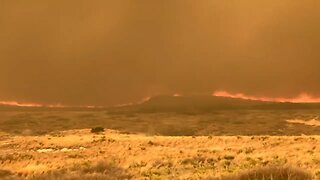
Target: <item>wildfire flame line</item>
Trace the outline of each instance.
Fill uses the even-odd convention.
[[[0,104],[3,105],[17,106],[22,107],[41,107],[44,105],[33,103],[22,103],[14,101],[0,101]]]
[[[302,93],[296,97],[291,98],[279,97],[261,97],[246,95],[242,93],[230,93],[226,91],[216,91],[211,95],[219,97],[225,97],[241,99],[250,100],[262,101],[271,102],[282,102],[301,103],[320,103],[320,98],[318,97],[314,97],[306,93]]]
[[[48,104],[48,105],[36,103],[25,103],[14,101],[0,101],[0,105],[16,106],[19,107],[40,107],[57,108],[62,108],[73,107],[75,106],[68,106],[60,104]],[[94,108],[97,106],[77,106],[75,107],[89,108]]]

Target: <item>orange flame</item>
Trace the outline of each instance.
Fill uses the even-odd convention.
[[[17,106],[22,107],[41,107],[44,105],[33,103],[22,103],[14,101],[0,101],[0,104],[3,105]]]
[[[262,101],[271,102],[282,102],[301,103],[320,103],[320,98],[318,97],[314,97],[306,93],[302,93],[296,97],[291,98],[279,97],[258,97],[254,96],[246,95],[242,93],[230,93],[226,91],[216,91],[211,95],[219,97],[225,97],[241,99],[250,100]]]
[[[72,107],[89,108],[96,108],[96,106],[68,106],[60,104],[47,104],[31,103],[23,103],[15,101],[0,101],[0,105],[5,105],[21,107],[40,107],[57,108],[63,108]]]

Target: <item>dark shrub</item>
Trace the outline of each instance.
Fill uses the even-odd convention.
[[[102,127],[96,127],[91,129],[91,133],[99,133],[104,132],[104,128]]]

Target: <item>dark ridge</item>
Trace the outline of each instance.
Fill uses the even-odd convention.
[[[156,96],[145,102],[141,104],[132,105],[123,107],[112,108],[113,111],[120,111],[118,112],[127,111],[131,111],[141,113],[147,113],[168,112],[183,113],[187,112],[202,113],[210,112],[220,110],[287,110],[320,109],[320,103],[296,103],[284,102],[286,103],[278,102],[269,102],[250,100],[239,99],[223,97],[209,96],[188,96],[184,97],[164,96]]]
[[[185,96],[181,97],[167,96],[156,96],[143,103],[139,104],[130,105],[121,107],[96,107],[92,108],[84,107],[22,107],[10,105],[0,105],[0,111],[99,111],[120,112],[126,112],[149,113],[167,112],[184,113],[188,112],[191,113],[203,113],[210,112],[218,110],[293,110],[316,109],[320,109],[320,103],[293,103],[285,102],[287,103],[275,102],[267,102],[251,100],[238,99],[234,98],[223,97],[209,96]]]

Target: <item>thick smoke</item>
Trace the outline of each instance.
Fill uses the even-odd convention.
[[[320,17],[320,7],[318,1],[275,1],[233,0],[229,1],[155,0],[88,1],[84,0],[54,1],[33,0],[27,1],[2,0],[0,4],[0,100],[34,102],[50,104],[85,105],[116,105],[139,100],[147,96],[162,94],[210,94],[217,89],[260,96],[292,97],[304,92],[320,96],[320,60],[320,25],[318,21]]]

